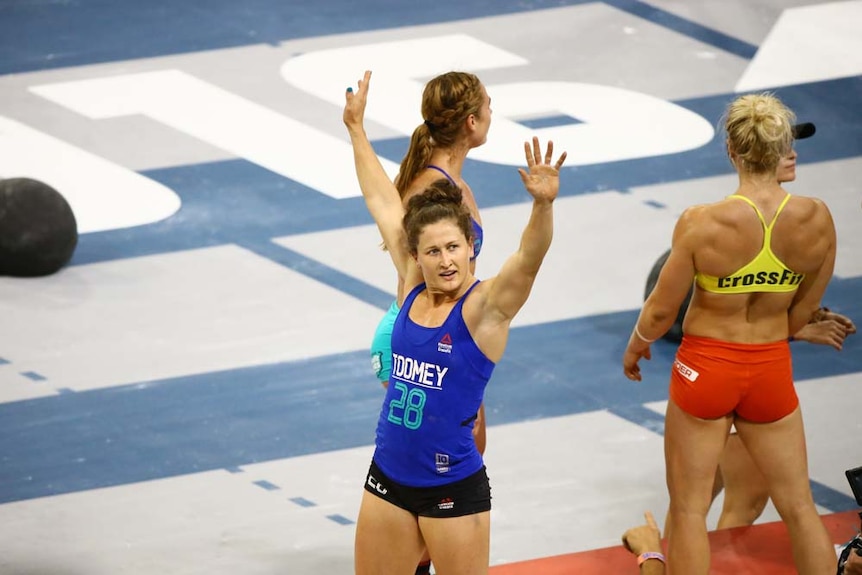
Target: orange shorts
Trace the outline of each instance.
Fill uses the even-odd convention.
[[[704,419],[714,419],[734,413],[742,418],[753,422],[764,423],[775,421],[789,415],[799,404],[793,383],[791,355],[788,342],[784,340],[765,344],[742,344],[695,336],[685,335],[678,349],[671,373],[669,397],[688,414]]]

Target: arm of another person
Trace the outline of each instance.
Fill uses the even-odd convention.
[[[691,289],[695,271],[693,257],[694,240],[692,230],[696,229],[695,221],[700,208],[694,207],[683,212],[675,226],[670,253],[660,273],[655,286],[645,302],[636,322],[623,357],[624,374],[631,380],[641,381],[640,368],[638,364],[640,358],[651,359],[650,344],[664,335],[676,320],[680,307]]]
[[[367,207],[377,225],[399,277],[407,278],[411,271],[415,271],[417,266],[410,264],[412,259],[407,249],[403,227],[404,208],[397,190],[382,166],[364,129],[364,116],[371,75],[371,71],[366,71],[363,79],[359,81],[357,91],[348,88],[345,95],[346,101],[343,113],[343,120],[349,134],[353,150],[356,174]]]
[[[841,325],[847,335],[855,334],[857,330],[854,322],[848,317],[830,310],[828,308],[822,307],[814,314],[813,323],[816,323],[824,321],[834,321]]]
[[[628,529],[622,536],[622,543],[626,549],[638,557],[640,575],[664,575],[665,571],[664,557],[661,544],[661,533],[651,512],[647,511],[645,515],[646,524]]]
[[[827,206],[820,200],[812,199],[816,205],[816,212],[810,224],[813,229],[822,230],[818,235],[819,241],[825,242],[825,256],[819,268],[812,273],[808,273],[797,291],[788,312],[788,326],[789,334],[794,335],[805,326],[820,307],[821,299],[832,276],[835,261],[836,249],[836,234],[833,220]]]
[[[858,555],[854,549],[849,555],[847,561],[844,566],[844,575],[862,575],[862,556]]]
[[[492,361],[497,361],[502,355],[506,340],[505,335],[498,337],[496,327],[502,324],[508,324],[522,307],[528,298],[536,277],[551,243],[553,234],[553,203],[559,193],[559,171],[566,159],[566,152],[562,153],[556,163],[552,164],[553,154],[553,143],[549,141],[543,161],[539,139],[534,137],[531,144],[525,141],[524,147],[528,170],[518,169],[523,185],[533,198],[532,208],[529,220],[522,234],[518,250],[506,260],[496,276],[486,281],[480,323],[476,336],[483,341],[482,350]],[[494,334],[488,338],[482,337],[487,328]]]

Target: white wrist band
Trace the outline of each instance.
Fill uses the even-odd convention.
[[[634,332],[638,338],[647,343],[652,343],[656,341],[656,339],[649,339],[645,337],[640,333],[636,324],[634,328]]]

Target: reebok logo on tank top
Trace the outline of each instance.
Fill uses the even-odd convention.
[[[452,350],[452,340],[449,334],[447,332],[441,339],[438,343],[437,350],[438,352],[451,354]]]

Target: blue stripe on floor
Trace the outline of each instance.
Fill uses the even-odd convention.
[[[273,491],[280,490],[280,487],[268,481],[264,480],[260,480],[252,482],[256,485],[268,491]]]
[[[642,405],[628,405],[624,406],[612,407],[608,409],[609,412],[621,418],[645,428],[659,435],[664,435],[664,416]]]
[[[752,59],[757,51],[758,47],[719,31],[661,9],[649,3],[636,0],[606,0],[606,3],[619,9],[694,39],[745,59]]]
[[[608,411],[613,414],[650,430],[659,435],[664,435],[664,416],[643,406],[631,405],[618,407],[612,407]],[[855,508],[855,500],[851,497],[824,484],[810,480],[812,495],[816,504],[822,508],[832,512],[845,511]]]
[[[356,278],[292,250],[269,241],[244,241],[240,245],[244,248],[329,286],[337,285],[339,290],[362,301],[379,308],[383,311],[388,310],[393,300],[393,295]]]
[[[642,202],[646,205],[659,209],[663,209],[667,207],[666,205],[660,202],[653,200],[649,200]]]
[[[578,124],[583,123],[582,121],[567,115],[556,115],[552,116],[529,119],[521,119],[517,120],[518,123],[530,129],[536,130],[553,127]]]
[[[355,523],[354,521],[343,516],[338,514],[333,514],[331,515],[327,515],[327,518],[341,525],[351,525]]]
[[[244,160],[231,160],[141,172],[146,176],[174,190],[182,200],[182,209],[170,218],[153,224],[113,231],[81,234],[70,265],[77,265],[230,244],[256,246],[271,259],[300,264],[295,255],[280,253],[267,244],[273,238],[336,229],[373,223],[361,198],[336,200]],[[595,165],[563,168],[567,183],[560,193],[565,196],[620,190],[733,173],[727,160],[723,134],[717,133],[712,142],[695,150],[663,156]],[[802,115],[808,110],[818,109],[817,146],[799,143],[800,164],[862,156],[862,140],[856,132],[862,123],[862,108],[851,98],[862,91],[862,77],[793,86],[782,90],[781,97]],[[464,171],[468,179],[484,183],[474,191],[479,205],[489,207],[522,203],[525,197],[522,187],[512,184],[512,168],[467,159]],[[733,94],[724,94],[675,102],[713,121],[720,117]],[[382,157],[399,162],[409,142],[405,137],[375,141],[375,148]],[[381,293],[367,286],[349,291],[365,294],[357,297],[380,307],[384,298]]]
[[[325,3],[283,2],[276,0],[255,0],[239,3],[228,0],[187,0],[180,2],[161,0],[139,3],[86,0],[72,4],[61,2],[0,2],[0,50],[4,55],[0,68],[0,74],[5,74],[161,56],[258,44],[276,45],[286,40],[446,22],[593,3],[589,0],[496,0],[492,2],[464,2],[460,0],[437,0],[432,3],[394,4],[387,0],[369,0],[359,3],[348,0],[330,0]],[[750,60],[756,52],[757,47],[719,31],[670,13],[645,2],[630,0],[606,0],[606,4],[730,53]],[[135,27],[104,25],[113,21],[135,21]]]
[[[324,2],[309,2],[274,0],[182,0],[150,0],[146,2],[119,2],[100,0],[82,0],[74,2],[0,2],[0,74],[5,74],[161,56],[258,44],[276,44],[288,40],[465,20],[589,3],[594,0],[495,0],[491,2],[465,2],[461,0],[436,0],[432,2],[393,2],[389,0],[328,0]],[[112,22],[135,22],[134,26],[113,26]]]
[[[294,362],[258,366],[41,398],[0,405],[0,503],[155,479],[373,444],[375,426],[383,395],[368,366],[366,350]],[[620,359],[638,310],[512,329],[505,357],[500,361],[484,398],[490,426],[606,409],[655,430],[655,417],[644,411],[643,404],[667,399],[667,378],[677,345],[661,340],[652,346],[653,360],[642,363],[643,382],[632,382],[622,377]],[[862,337],[850,338],[843,352],[805,344],[794,347],[794,370],[799,380],[862,372]],[[834,282],[824,301],[839,300],[838,311],[862,318],[862,278]],[[536,341],[541,341],[541,355],[536,354]],[[543,361],[544,357],[560,358],[552,362]]]
[[[811,480],[810,483],[813,497],[816,504],[825,509],[833,512],[850,510],[857,507],[855,499],[826,485]]]

